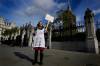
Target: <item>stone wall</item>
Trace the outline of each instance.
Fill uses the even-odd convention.
[[[75,51],[86,52],[86,43],[81,41],[74,41],[70,42],[72,41],[68,41],[66,42],[52,42],[52,48],[55,49],[66,50],[71,51]]]
[[[52,49],[57,49],[62,50],[73,51],[86,52],[87,52],[86,45],[85,41],[69,41],[65,42],[52,42]],[[100,46],[100,41],[99,43],[99,48]]]

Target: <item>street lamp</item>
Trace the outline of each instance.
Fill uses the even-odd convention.
[[[63,27],[63,23],[60,19],[60,27],[59,25],[60,29],[60,37],[62,37],[62,31]]]

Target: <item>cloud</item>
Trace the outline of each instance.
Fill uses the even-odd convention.
[[[50,10],[56,6],[56,2],[53,0],[41,0],[43,1],[39,0],[35,0],[33,1],[35,5],[39,6],[44,9],[49,10]]]
[[[21,5],[19,5],[15,0],[14,3],[17,4],[18,8],[13,10],[12,11],[11,15],[13,15],[13,18],[17,21],[19,22],[17,23],[22,23],[20,25],[26,22],[31,21],[36,22],[36,24],[38,20],[42,20],[48,12],[50,14],[53,16],[57,16],[55,15],[56,13],[56,11],[61,9],[61,8],[66,6],[66,3],[58,3],[54,1],[56,0],[41,0],[43,1],[39,0],[32,0],[28,1],[26,0],[23,0],[19,1]],[[33,19],[34,17],[34,21]]]
[[[60,9],[66,9],[67,8],[66,3],[59,3],[61,4],[57,4],[57,8]],[[65,8],[65,6],[66,6],[66,7]]]
[[[100,14],[100,9],[96,9],[98,10],[93,10],[93,12],[95,15]]]
[[[17,14],[15,15],[28,16],[43,16],[47,13],[50,13],[55,14],[55,11],[59,10],[67,4],[63,3],[59,3],[59,4],[53,0],[42,0],[42,3],[41,0],[32,0],[34,1],[30,1],[32,2],[31,5],[27,5],[27,7],[25,4],[28,4],[26,3],[25,2],[24,0],[24,4],[26,6],[24,6],[19,9],[13,11],[13,13]]]
[[[80,22],[81,21],[81,17],[80,16],[76,16],[76,22]]]

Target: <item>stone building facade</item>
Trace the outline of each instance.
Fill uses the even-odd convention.
[[[8,22],[5,18],[1,17],[0,18],[0,41],[2,36],[3,38],[2,33],[3,32],[6,30],[4,29],[10,29],[16,27],[16,26],[15,22]]]

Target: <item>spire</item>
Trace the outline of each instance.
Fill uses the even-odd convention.
[[[68,3],[67,10],[71,11],[71,9],[70,0],[67,0],[67,5]]]

